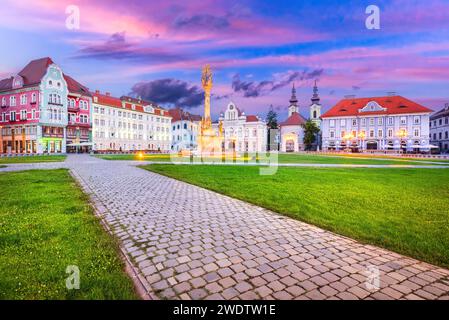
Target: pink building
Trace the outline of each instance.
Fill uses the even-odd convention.
[[[14,154],[23,153],[66,153],[68,141],[71,150],[83,150],[84,147],[88,148],[90,140],[90,112],[92,100],[89,90],[68,76],[64,75],[60,67],[48,57],[31,61],[18,73],[6,79],[0,80],[0,153]],[[72,123],[69,125],[69,105],[74,107],[71,111]]]

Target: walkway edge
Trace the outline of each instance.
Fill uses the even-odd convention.
[[[119,255],[121,259],[125,264],[125,270],[128,275],[131,279],[134,285],[134,287],[139,296],[144,300],[159,300],[157,296],[154,294],[150,284],[141,273],[137,267],[132,263],[127,254],[124,250],[124,246],[120,243],[118,247],[119,251]],[[79,175],[73,170],[69,170],[71,175],[80,186],[83,192],[88,196],[91,201],[91,206],[94,210],[96,216],[98,217],[101,224],[105,230],[111,236],[115,238],[120,242],[121,242],[114,234],[108,224],[104,218],[104,210],[103,212],[99,209],[99,205],[107,210],[103,203],[101,201],[90,188],[80,175]]]

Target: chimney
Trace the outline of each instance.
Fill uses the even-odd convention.
[[[110,96],[110,92],[106,92],[105,94],[106,96]]]
[[[99,90],[95,90],[95,94],[100,94],[100,91]]]
[[[445,103],[445,109],[449,110],[449,103]]]

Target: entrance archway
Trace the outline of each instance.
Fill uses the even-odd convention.
[[[295,144],[294,140],[291,139],[286,141],[286,152],[294,152],[295,150]]]
[[[367,142],[367,150],[378,150],[378,143],[375,141],[371,141]]]

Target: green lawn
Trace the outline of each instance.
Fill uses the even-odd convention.
[[[28,156],[6,157],[0,157],[0,164],[21,163],[26,163],[47,162],[61,162],[65,160],[66,159],[66,155],[51,155],[47,156]]]
[[[363,164],[386,165],[432,165],[432,162],[439,162],[436,160],[426,160],[426,162],[413,159],[403,159],[383,158],[363,158],[356,156],[325,156],[317,155],[295,154],[278,154],[278,163],[293,163],[316,164]],[[139,156],[130,154],[128,155],[97,155],[98,158],[109,160],[127,160],[144,161],[165,162],[173,160],[179,162],[190,162],[190,157],[179,157],[175,155],[171,157],[169,154],[147,155]],[[276,155],[273,155],[265,161],[260,155],[259,162],[264,163],[268,161],[274,161]],[[213,159],[205,159],[205,161],[209,161],[222,162],[218,157]],[[199,161],[199,158],[195,158],[195,161]],[[366,157],[370,157],[367,154]]]
[[[274,176],[260,176],[258,167],[229,166],[173,165],[154,164],[143,167],[149,170],[213,190],[272,210],[358,240],[379,246],[449,268],[449,169],[380,169],[290,168],[280,167]]]
[[[132,282],[124,271],[124,266],[118,255],[118,245],[102,227],[92,211],[87,198],[77,186],[67,170],[37,170],[8,173],[0,173],[0,184],[2,188],[0,195],[0,300],[5,299],[134,299],[138,298],[133,288]],[[77,265],[80,271],[80,290],[70,290],[66,289],[66,278],[70,275],[65,273],[67,265]]]

